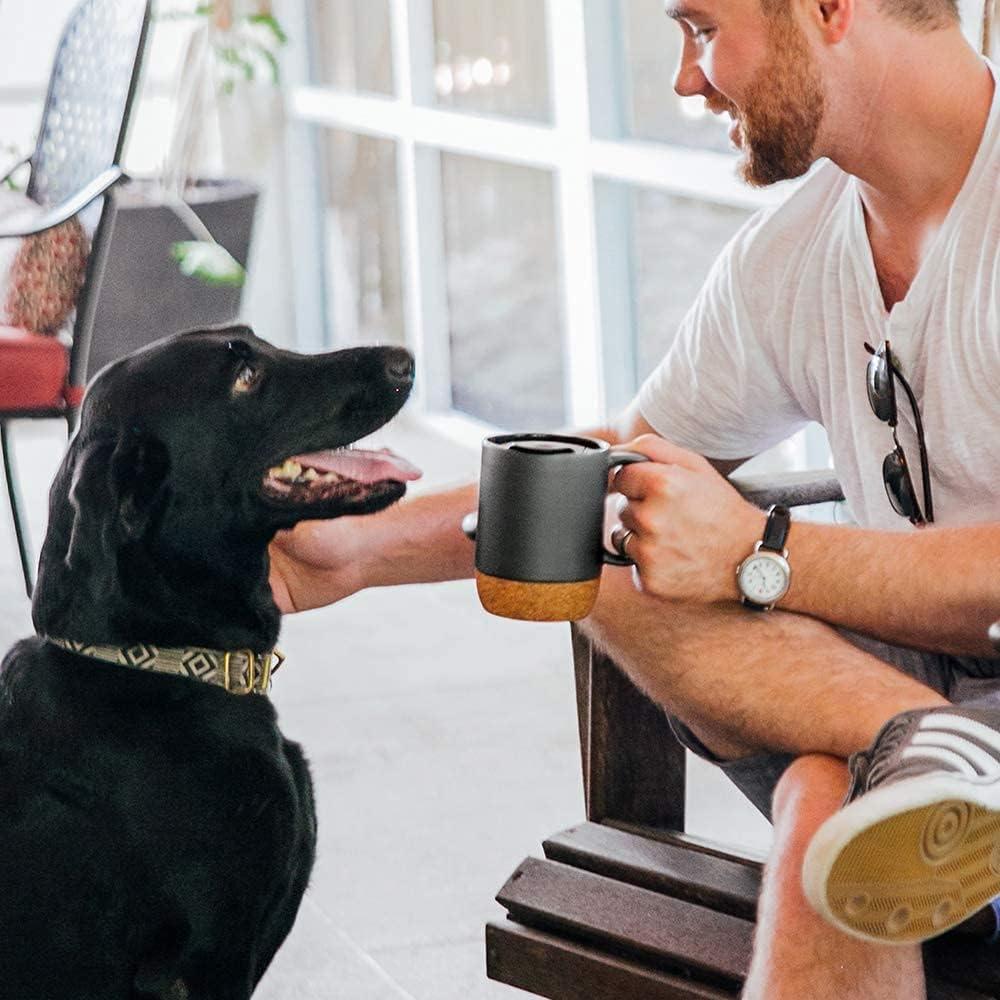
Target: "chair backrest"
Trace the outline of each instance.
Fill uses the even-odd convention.
[[[76,192],[105,169],[120,163],[131,105],[134,98],[149,19],[149,0],[84,0],[71,12],[56,52],[34,153],[27,195],[44,207],[57,204]]]
[[[139,80],[151,13],[151,0],[83,0],[70,15],[57,47],[35,148],[26,194],[44,207],[57,204],[79,191],[108,167],[119,166]],[[69,370],[70,399],[82,395],[97,301],[113,224],[115,199],[112,191],[102,199],[100,214],[93,231],[85,278],[76,306]]]

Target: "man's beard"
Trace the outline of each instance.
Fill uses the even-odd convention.
[[[730,103],[728,110],[739,126],[743,155],[738,167],[739,174],[750,186],[761,187],[805,174],[815,160],[814,149],[824,110],[824,95],[818,73],[800,29],[786,15],[777,15],[773,22],[770,62],[750,85],[738,109]]]

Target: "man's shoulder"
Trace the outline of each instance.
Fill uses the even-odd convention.
[[[758,211],[734,237],[728,249],[734,265],[744,279],[741,283],[749,287],[760,287],[761,282],[767,284],[768,277],[785,280],[789,267],[804,266],[817,246],[825,249],[831,240],[842,238],[848,219],[848,197],[849,175],[829,161],[822,161],[781,202]]]
[[[844,209],[844,196],[851,177],[830,161],[823,160],[780,202],[762,209],[751,218],[740,234],[746,247],[769,248],[772,243],[791,240],[797,242],[829,226],[831,222],[839,223]]]

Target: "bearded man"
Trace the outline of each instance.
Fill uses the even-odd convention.
[[[589,432],[654,460],[620,469],[614,485],[627,499],[617,540],[637,569],[606,569],[597,606],[584,627],[669,714],[682,742],[723,769],[775,821],[775,845],[764,880],[755,953],[745,997],[913,999],[924,991],[919,941],[959,923],[1000,892],[1000,665],[986,635],[1000,609],[1000,257],[1000,109],[995,70],[963,38],[954,0],[666,0],[685,40],[674,89],[732,117],[743,177],[758,186],[812,172],[783,204],[755,215],[723,251],[662,363],[615,426]],[[474,556],[458,525],[477,500],[474,485],[410,501],[365,521],[303,525],[273,546],[273,587],[284,610],[316,607],[367,586],[469,577]],[[856,526],[802,523],[778,508],[765,515],[745,502],[721,476],[813,419],[824,426]],[[848,757],[854,773],[849,804],[838,810],[848,784]]]

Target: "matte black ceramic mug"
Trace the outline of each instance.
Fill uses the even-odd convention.
[[[603,521],[609,471],[616,466],[649,460],[643,454],[611,448],[606,442],[591,438],[554,434],[508,434],[487,438],[483,443],[478,518],[468,517],[462,526],[476,541],[475,561],[477,588],[482,605],[493,614],[525,620],[556,621],[576,620],[587,616],[596,601],[603,564],[631,565],[631,561],[603,545]]]

